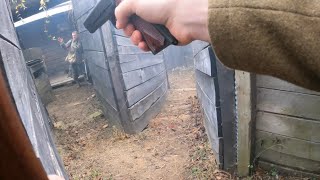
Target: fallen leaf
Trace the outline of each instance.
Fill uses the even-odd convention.
[[[110,125],[107,124],[103,126],[104,129],[108,127]]]

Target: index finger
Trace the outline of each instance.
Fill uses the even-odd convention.
[[[133,0],[124,0],[116,7],[115,11],[115,15],[117,20],[116,27],[119,29],[123,29],[128,24],[129,18],[131,15],[135,14],[135,9],[136,11],[135,5],[135,1]]]

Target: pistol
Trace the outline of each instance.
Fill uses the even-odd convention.
[[[147,45],[154,55],[158,53],[170,45],[177,45],[178,41],[169,31],[165,26],[158,24],[153,24],[146,21],[136,15],[132,15],[130,18],[130,22],[134,25],[135,28],[141,32],[143,39]],[[100,0],[89,14],[84,23],[85,28],[91,33],[93,33],[99,28],[106,22],[110,20],[113,24],[115,26],[116,19],[114,14],[116,6],[122,1],[118,0]]]

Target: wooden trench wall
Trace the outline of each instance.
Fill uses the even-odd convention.
[[[255,75],[244,72],[231,70],[223,66],[217,58],[211,48],[207,43],[199,42],[193,43],[196,83],[198,96],[204,113],[205,125],[206,129],[212,148],[216,155],[218,163],[222,169],[228,170],[236,173],[241,176],[249,175],[250,170],[249,166],[257,167],[257,165],[267,169],[275,168],[279,171],[297,175],[303,175],[319,177],[320,171],[320,93],[304,89],[278,79],[261,75]]]
[[[235,86],[234,71],[226,68],[217,59],[211,47],[208,43],[198,41],[193,43],[194,59],[197,92],[203,111],[206,131],[212,148],[214,152],[220,168],[231,171],[235,171],[237,160],[237,132],[236,111]]]
[[[43,27],[45,19],[41,19],[21,26],[16,28],[22,48],[26,51],[25,56],[26,60],[32,60],[39,57],[44,59],[49,77],[52,77],[56,75],[64,74],[68,71],[69,65],[65,60],[65,58],[67,55],[67,51],[60,47],[59,43],[56,41],[49,40],[47,36],[43,31]],[[71,35],[73,28],[71,24],[68,19],[68,12],[64,12],[56,15],[50,18],[49,31],[58,37],[62,37],[66,42],[71,39]],[[37,52],[38,47],[42,52]]]
[[[269,168],[275,166],[281,170],[290,172],[294,169],[296,175],[304,174],[314,176],[320,178],[320,93],[304,89],[278,79],[266,76],[257,75],[254,81],[256,94],[255,126],[253,128],[254,130],[255,142],[253,147],[254,157],[259,159],[259,165]]]
[[[18,112],[33,147],[36,155],[40,160],[47,174],[56,174],[69,179],[64,169],[63,163],[60,159],[52,138],[49,123],[51,122],[47,112],[41,101],[36,89],[34,81],[32,78],[31,74],[27,68],[18,40],[13,23],[9,2],[8,0],[1,0],[0,3],[0,66],[1,71],[7,78],[10,90]],[[5,121],[5,118],[0,120]]]
[[[160,107],[164,102],[168,88],[167,77],[163,52],[155,56],[150,53],[143,52],[136,47],[131,43],[129,38],[125,37],[122,31],[115,29],[109,22],[105,24],[99,29],[95,33],[91,34],[84,28],[83,23],[88,14],[95,4],[96,0],[73,0],[73,7],[74,13],[84,50],[84,55],[86,59],[95,90],[103,106],[103,110],[105,115],[111,124],[118,126],[128,133],[134,133],[142,131],[147,125],[150,119],[160,111]]]

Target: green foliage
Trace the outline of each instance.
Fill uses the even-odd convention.
[[[12,4],[15,5],[15,12],[17,16],[18,19],[20,20],[24,19],[21,16],[21,12],[26,10],[27,8],[26,4],[26,0],[11,0]],[[44,27],[43,31],[47,36],[49,40],[51,40],[56,41],[57,39],[56,37],[50,34],[48,28],[50,24],[50,16],[46,13],[46,18],[44,22]],[[39,0],[40,7],[39,10],[40,11],[46,12],[47,11],[47,3],[51,2],[49,1],[51,0]]]

